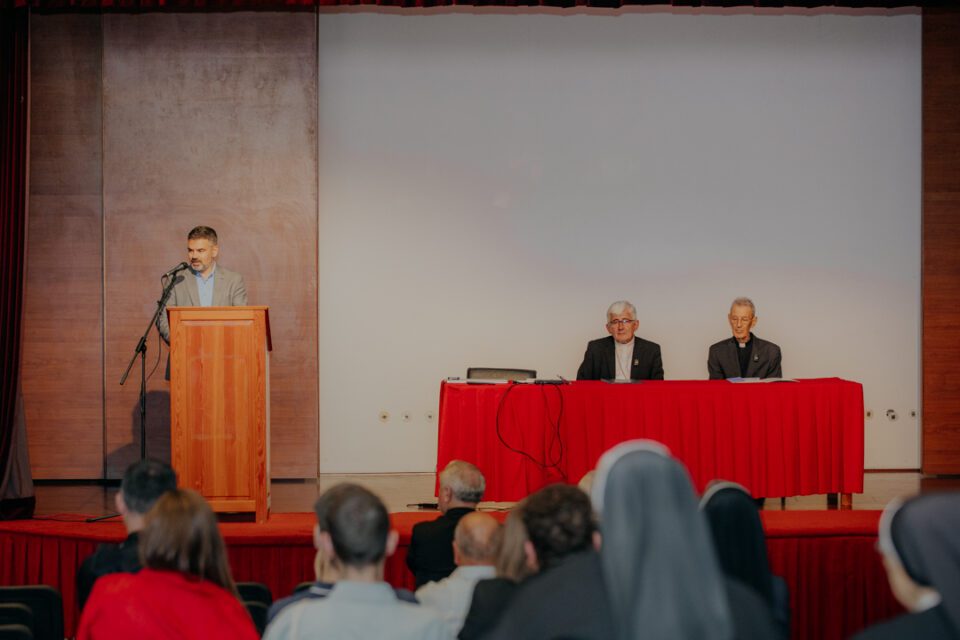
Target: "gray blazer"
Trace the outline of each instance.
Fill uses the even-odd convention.
[[[241,275],[223,268],[218,263],[216,267],[212,302],[213,306],[245,306],[247,302],[247,295],[244,282]],[[192,271],[185,271],[176,276],[176,283],[172,290],[166,306],[171,307],[200,307],[200,298],[195,276]],[[169,343],[169,327],[165,308],[158,318],[157,326],[162,337]]]
[[[780,348],[775,344],[753,336],[753,343],[751,357],[745,377],[752,378],[777,378],[782,377]],[[707,367],[710,379],[725,379],[741,376],[737,347],[730,337],[712,345],[709,350]]]

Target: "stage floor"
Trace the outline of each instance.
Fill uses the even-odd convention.
[[[397,473],[393,474],[322,474],[318,479],[296,480],[274,480],[271,485],[272,513],[293,513],[310,511],[315,500],[327,488],[340,482],[354,482],[366,486],[382,497],[390,512],[415,511],[414,503],[434,502],[434,473]],[[39,481],[36,486],[37,516],[46,516],[65,513],[80,513],[90,515],[103,515],[114,512],[114,496],[119,487],[93,482]],[[853,494],[853,506],[854,510],[881,510],[893,497],[917,495],[920,491],[935,490],[942,488],[960,489],[960,480],[927,479],[915,472],[865,473],[863,494]],[[800,496],[786,499],[784,509],[789,510],[820,510],[828,508],[825,496]],[[481,508],[499,509],[511,507],[513,503],[482,503]],[[781,504],[779,499],[768,499],[765,506],[766,510],[781,510]]]

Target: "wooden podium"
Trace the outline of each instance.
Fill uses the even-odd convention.
[[[178,486],[196,490],[206,498],[215,512],[253,512],[257,522],[266,522],[270,504],[269,481],[269,352],[271,348],[268,308],[264,306],[238,307],[171,307],[167,309],[170,330],[171,462],[178,475]]]

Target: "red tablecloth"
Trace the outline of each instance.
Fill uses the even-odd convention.
[[[776,383],[736,384],[725,381],[647,381],[637,384],[614,384],[586,381],[563,385],[480,385],[444,382],[441,386],[437,469],[441,469],[453,458],[476,463],[487,479],[485,501],[516,501],[554,481],[576,482],[595,465],[600,455],[614,444],[639,437],[663,442],[688,468],[699,491],[712,479],[721,478],[741,483],[758,496],[774,497],[832,493],[858,493],[863,491],[864,443],[864,417],[862,385],[835,378]]]

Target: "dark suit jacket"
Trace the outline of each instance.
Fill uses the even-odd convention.
[[[418,524],[413,527],[406,560],[407,566],[414,575],[418,589],[428,582],[440,580],[449,576],[455,569],[452,546],[455,529],[461,518],[475,509],[469,508],[452,508],[435,520]]]
[[[591,380],[612,379],[616,378],[616,369],[615,342],[613,336],[609,336],[589,342],[582,362],[577,373],[577,380]],[[634,380],[662,380],[664,376],[660,347],[658,344],[643,339],[638,337],[634,337],[634,346],[630,378]]]
[[[760,339],[751,334],[752,351],[746,375],[741,376],[738,352],[739,348],[732,337],[713,344],[709,349],[708,360],[708,371],[710,379],[724,379],[737,377],[758,378],[777,378],[782,377],[780,348],[774,343]]]
[[[475,586],[469,609],[462,628],[457,636],[459,640],[476,640],[482,637],[496,626],[502,613],[506,608],[519,585],[511,580],[500,577],[478,581]]]
[[[958,631],[954,629],[941,604],[920,613],[908,613],[870,627],[855,636],[851,640],[920,640],[942,640],[955,639],[959,637]]]
[[[105,575],[122,572],[135,573],[142,569],[138,554],[138,532],[133,532],[121,544],[103,544],[90,556],[85,559],[79,568],[76,576],[78,605],[81,611],[85,604],[97,579]]]
[[[608,640],[615,637],[609,605],[605,590],[599,556],[596,552],[589,550],[564,557],[542,572],[528,578],[517,588],[493,632],[485,637],[500,640],[527,640],[565,638]]]

